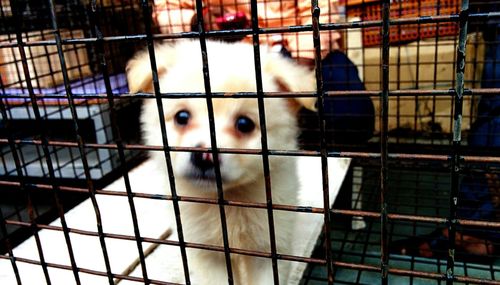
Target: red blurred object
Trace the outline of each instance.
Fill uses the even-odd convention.
[[[220,30],[226,30],[243,29],[249,27],[249,22],[247,17],[245,13],[243,12],[237,12],[235,13],[229,13],[222,16],[216,18],[216,24]]]

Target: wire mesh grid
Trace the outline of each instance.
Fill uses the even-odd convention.
[[[491,54],[498,44],[495,36],[487,38],[480,24],[497,22],[496,1],[455,2],[454,10],[439,11],[443,1],[437,1],[436,14],[414,13],[404,18],[403,1],[377,1],[379,18],[368,19],[363,9],[372,9],[373,1],[344,1],[338,5],[346,10],[335,16],[361,16],[360,21],[320,21],[322,2],[312,1],[304,15],[310,21],[303,25],[300,17],[279,15],[277,27],[259,21],[260,2],[245,3],[250,20],[235,29],[221,26],[213,30],[215,19],[207,14],[207,3],[200,0],[191,3],[193,17],[189,25],[180,26],[152,23],[153,3],[158,10],[158,1],[2,1],[0,16],[6,24],[1,27],[0,49],[2,138],[1,158],[2,193],[12,189],[22,194],[24,203],[8,203],[10,210],[1,209],[2,259],[9,261],[17,283],[23,284],[18,264],[25,263],[41,266],[46,284],[51,283],[51,269],[71,270],[75,282],[80,285],[82,275],[100,276],[111,285],[119,279],[154,284],[172,284],[168,281],[149,278],[145,243],[177,246],[181,252],[185,283],[191,283],[187,250],[193,248],[224,253],[229,284],[234,283],[231,255],[255,256],[271,259],[274,284],[279,283],[278,259],[308,263],[302,284],[417,283],[436,282],[497,284],[500,274],[495,250],[479,257],[483,262],[460,260],[474,254],[459,252],[470,241],[463,238],[468,233],[481,237],[481,243],[499,248],[494,232],[498,231],[498,164],[500,160],[495,143],[499,131],[491,123],[473,133],[473,127],[499,116],[493,104],[500,89],[495,89],[496,56]],[[169,145],[164,122],[160,122],[163,140],[161,146],[144,146],[138,138],[139,124],[128,118],[138,116],[140,104],[138,99],[156,100],[159,113],[163,113],[162,98],[205,97],[208,110],[212,110],[213,99],[228,95],[211,91],[210,68],[208,63],[206,41],[215,38],[241,39],[246,37],[253,43],[257,89],[252,96],[258,99],[262,150],[174,147]],[[309,53],[316,73],[317,92],[299,95],[318,97],[318,114],[301,112],[301,151],[268,149],[263,99],[270,95],[263,91],[259,51],[262,38],[270,39],[275,35],[307,34],[312,49],[298,50],[294,57]],[[280,155],[321,157],[321,163],[324,207],[300,207],[273,204],[270,179],[265,186],[267,203],[249,203],[224,200],[218,158],[219,153],[253,154],[262,156],[265,176],[270,178],[269,157]],[[164,152],[169,176],[174,177],[170,154],[179,151],[208,152],[214,156],[217,181],[218,198],[207,200],[177,196],[175,183],[170,184],[172,195],[154,195],[132,188],[128,172],[131,158],[146,150]],[[199,41],[202,55],[205,92],[201,94],[163,94],[160,89],[154,41],[193,38]],[[273,215],[279,210],[323,215],[324,232],[313,256],[291,256],[278,253],[275,245]],[[268,215],[270,252],[259,252],[231,247],[228,241],[225,210],[229,206],[264,209]],[[223,247],[184,241],[179,202],[218,204],[223,234]],[[135,202],[137,198],[164,200],[173,203],[176,216],[178,242],[142,236]],[[340,48],[356,61],[366,90],[355,90],[356,81],[348,75],[331,87],[328,62],[322,60],[322,31],[342,32]],[[145,45],[149,51],[154,92],[128,96],[123,72],[127,59]],[[116,196],[127,200],[133,225],[133,235],[107,233],[103,228],[97,196]],[[353,162],[346,180],[347,203],[329,206],[327,166],[331,157],[351,157]],[[94,209],[96,229],[84,230],[69,227],[64,217],[69,205],[61,198],[68,193],[81,193],[90,199]],[[114,272],[108,253],[109,245],[115,240],[134,241],[141,278]],[[390,254],[393,242],[419,236],[427,237],[436,230],[447,229],[432,257]],[[102,250],[105,272],[79,266],[73,248],[73,234],[97,238]],[[47,261],[39,234],[40,229],[63,233],[69,263]],[[17,242],[10,232],[14,227],[25,228],[36,239],[37,260],[14,255]],[[340,115],[329,109],[330,97],[356,106],[369,97],[375,106],[376,113],[345,111]],[[61,225],[50,225],[40,217],[39,192],[50,196]],[[374,128],[332,129],[342,115],[375,120]],[[124,177],[126,192],[106,191],[98,180],[114,169]],[[363,36],[373,29],[380,31],[379,46],[348,45],[357,32]],[[416,27],[419,41],[402,45],[404,28]],[[440,32],[440,26],[454,30],[446,40],[434,31],[426,41],[428,27]],[[212,145],[217,145],[213,111],[209,115]],[[84,181],[75,186],[62,179],[69,177]],[[486,115],[480,113],[485,101],[493,110]],[[478,134],[491,143],[472,143]],[[493,75],[486,79],[481,73],[489,67]],[[349,71],[350,64],[335,66]],[[479,210],[475,216],[463,213]],[[284,92],[278,96],[298,96]],[[473,190],[463,191],[464,184]],[[277,1],[282,8],[286,1]],[[482,209],[486,201],[490,208]]]
[[[440,227],[435,223],[426,222],[424,217],[440,217],[445,219],[449,212],[448,202],[450,185],[449,174],[446,168],[438,167],[416,170],[412,167],[402,166],[397,167],[391,167],[389,173],[391,184],[388,194],[389,212],[413,216],[419,216],[423,219],[411,221],[391,219],[388,225],[390,244],[411,237],[420,236],[428,242],[433,242],[433,237],[428,235]],[[378,266],[379,262],[380,242],[380,219],[373,217],[353,217],[347,221],[339,214],[332,218],[332,246],[335,259],[346,262],[371,266]],[[377,211],[380,207],[378,196],[378,167],[364,165],[355,167],[353,173],[353,181],[361,181],[363,185],[357,185],[353,182],[352,201],[352,208],[367,211]],[[440,252],[432,259],[411,255],[405,256],[391,255],[389,262],[390,267],[406,270],[417,270],[422,272],[444,274],[446,270],[446,261],[447,247],[435,249]],[[459,275],[480,279],[496,280],[500,274],[496,255],[493,251],[490,255],[482,256],[490,262],[480,262],[469,259],[458,259],[454,268]],[[379,274],[361,268],[337,268],[335,281],[341,284],[368,284],[378,282]],[[437,280],[429,274],[408,276],[404,273],[389,275],[389,282],[395,284],[437,284],[445,282]],[[301,284],[322,284],[326,282],[326,274],[323,267],[316,265],[310,265]],[[317,246],[316,254],[321,256],[324,245],[320,242]],[[363,228],[351,227],[351,223],[363,223]],[[480,202],[462,199],[465,204]]]

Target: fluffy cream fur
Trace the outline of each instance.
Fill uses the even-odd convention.
[[[256,98],[220,98],[213,101],[217,147],[224,148],[261,149],[261,132]],[[207,42],[211,88],[213,92],[256,92],[253,46],[246,44],[228,44],[216,42]],[[155,47],[161,92],[205,92],[199,43],[195,41],[180,41],[173,45],[163,44]],[[206,98],[184,98],[180,99],[163,99],[164,113],[168,141],[171,146],[193,147],[198,146],[211,148],[209,124]],[[261,155],[221,154],[219,158],[225,200],[251,202],[266,202],[262,159]],[[314,110],[315,99],[311,98],[277,98],[265,98],[265,109],[268,144],[269,149],[293,150],[297,148],[296,139],[298,131],[296,113],[300,105]],[[257,209],[225,206],[230,247],[270,253],[269,228],[266,209]],[[312,72],[295,64],[290,60],[268,51],[267,47],[261,47],[261,59],[264,91],[314,91],[315,81]],[[180,202],[181,216],[185,241],[223,246],[219,206],[199,203]],[[182,196],[218,198],[214,180],[191,178],[193,168],[190,152],[171,152],[172,163],[174,170],[177,193]],[[194,284],[227,284],[227,275],[224,254],[219,252],[188,249],[188,260]],[[293,158],[282,156],[269,156],[273,203],[295,205],[296,198],[297,179],[294,175],[296,166]],[[273,284],[271,260],[236,254],[230,254],[235,284]],[[152,91],[152,81],[149,54],[143,51],[130,61],[127,68],[130,92]],[[162,140],[156,100],[145,100],[141,120],[146,144],[151,145],[162,145]],[[277,251],[283,254],[290,253],[290,236],[294,223],[294,214],[286,211],[274,211]],[[235,122],[240,115],[250,118],[257,126],[252,132],[242,134],[235,129]],[[159,173],[165,175],[165,192],[170,193],[164,152],[151,152],[152,158],[157,161]],[[189,111],[190,116],[188,125],[180,126],[174,122],[174,115],[181,110]],[[280,284],[287,284],[289,262],[279,262]]]

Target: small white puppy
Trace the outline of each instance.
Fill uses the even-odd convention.
[[[261,135],[257,98],[219,98],[213,100],[216,139],[218,148],[261,149]],[[256,82],[252,45],[241,43],[231,44],[207,41],[210,81],[212,92],[256,92]],[[180,41],[173,45],[165,44],[155,47],[161,92],[205,92],[200,47],[198,41]],[[211,148],[210,132],[206,98],[183,98],[179,99],[163,99],[165,125],[170,146]],[[232,201],[266,203],[266,197],[263,161],[261,155],[221,153],[219,158],[224,199]],[[213,157],[210,153],[192,152],[170,152],[178,195],[216,199],[217,191]],[[268,149],[292,150],[297,149],[297,111],[303,106],[314,110],[316,100],[312,98],[265,98],[265,109]],[[225,206],[229,243],[230,248],[271,252],[267,210],[230,206]],[[270,52],[267,47],[261,47],[261,57],[263,88],[265,92],[288,91],[314,91],[316,85],[313,73],[278,54]],[[179,202],[184,236],[186,241],[219,246],[223,246],[221,219],[218,205],[188,202]],[[221,252],[188,248],[188,261],[193,284],[228,284],[225,255]],[[296,205],[298,181],[295,175],[295,158],[283,156],[269,156],[273,204]],[[234,254],[230,255],[235,284],[273,284],[271,259]],[[130,92],[152,91],[152,76],[148,52],[141,52],[127,64],[127,74]],[[145,100],[141,118],[146,145],[163,145],[156,99]],[[274,218],[277,252],[283,254],[291,254],[291,233],[294,226],[294,213],[274,210]],[[150,154],[157,162],[159,171],[165,176],[165,188],[170,195],[164,152],[157,151]],[[289,262],[280,261],[278,265],[280,282],[287,285]]]

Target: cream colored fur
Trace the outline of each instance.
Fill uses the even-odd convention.
[[[220,98],[213,101],[217,147],[224,148],[261,149],[261,135],[257,102],[256,98]],[[256,92],[253,46],[246,44],[229,44],[207,41],[211,87],[213,92]],[[173,45],[164,44],[155,47],[161,92],[204,92],[200,44],[195,41],[180,41]],[[210,132],[206,99],[202,98],[162,99],[169,146],[193,147],[198,146],[211,147]],[[224,199],[232,201],[255,202],[266,203],[262,156],[258,155],[220,154],[220,169],[223,182]],[[311,98],[294,99],[290,98],[266,98],[265,103],[268,149],[297,150],[296,138],[298,133],[296,113],[300,105],[314,110],[315,99]],[[270,252],[268,216],[266,209],[259,209],[225,206],[230,248]],[[295,64],[290,60],[268,51],[267,47],[261,47],[261,59],[264,91],[315,91],[315,81],[312,72]],[[185,241],[219,246],[223,246],[219,206],[199,203],[179,202]],[[193,284],[227,284],[226,262],[223,253],[188,248],[188,260]],[[295,205],[297,183],[295,159],[283,156],[269,156],[273,203]],[[212,181],[188,178],[192,167],[189,152],[171,152],[177,193],[182,196],[199,197],[217,199],[216,184]],[[235,284],[273,284],[271,260],[236,254],[230,254]],[[142,52],[130,61],[127,68],[130,92],[152,91],[150,60],[147,52]],[[156,100],[145,100],[141,119],[146,145],[163,145]],[[283,254],[290,254],[290,241],[296,213],[283,211],[274,211],[277,252]],[[248,134],[238,133],[235,129],[236,118],[243,115],[255,121],[256,129]],[[151,153],[152,158],[157,161],[159,175],[165,175],[164,187],[170,195],[170,190],[164,153],[160,151]],[[174,123],[173,117],[180,110],[188,110],[191,115],[188,127],[180,127]],[[289,262],[278,263],[281,284],[287,284]],[[180,282],[185,280],[168,280]]]

